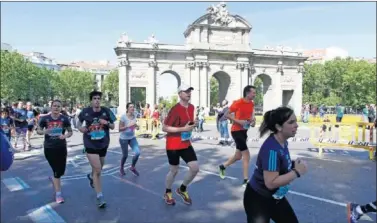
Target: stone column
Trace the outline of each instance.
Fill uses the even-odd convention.
[[[249,71],[248,73],[249,68],[249,64],[244,62],[238,62],[236,66],[236,67],[239,71],[239,79],[240,77],[239,87],[240,97],[243,97],[243,91],[244,87],[248,85],[249,79]]]
[[[195,63],[193,70],[191,70],[191,87],[195,88],[191,95],[191,103],[195,106],[199,106],[200,104],[200,68]]]
[[[127,56],[125,56],[119,58],[118,66],[119,84],[119,100],[118,115],[120,115],[126,112],[126,105],[129,100],[129,62]]]
[[[199,90],[200,106],[205,108],[209,106],[208,102],[208,93],[210,89],[209,84],[210,86],[208,75],[208,66],[209,66],[208,62],[197,62],[197,67],[199,68],[200,72],[199,80],[200,78],[199,85]]]
[[[149,103],[152,108],[156,102],[156,75],[157,63],[155,60],[151,60],[148,64],[149,64],[148,75],[148,87],[146,91],[147,96],[147,103]]]
[[[295,81],[295,89],[293,93],[293,98],[294,104],[293,108],[295,112],[296,116],[299,116],[301,112],[302,105],[302,101],[303,87],[302,89],[303,79],[304,69],[303,65],[305,65],[301,62],[299,65],[297,72],[297,78]]]

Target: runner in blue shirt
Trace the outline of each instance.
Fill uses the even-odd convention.
[[[287,140],[295,136],[298,127],[296,117],[292,109],[285,107],[281,107],[274,110],[266,112],[262,123],[259,130],[261,137],[269,131],[271,132],[270,136],[265,140],[260,149],[257,159],[254,173],[247,185],[244,196],[244,206],[246,213],[248,223],[269,223],[271,218],[276,223],[298,223],[298,220],[293,210],[285,196],[289,190],[289,184],[298,177],[305,174],[307,170],[307,166],[305,162],[301,160],[291,161]]]

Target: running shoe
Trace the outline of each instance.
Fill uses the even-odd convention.
[[[175,205],[175,200],[172,195],[172,192],[168,192],[170,193],[165,193],[164,195],[164,199],[166,203],[166,204],[171,205]]]
[[[87,177],[90,183],[90,185],[93,189],[94,187],[93,180],[90,175],[91,174],[87,174]]]
[[[56,201],[56,203],[60,204],[65,202],[64,197],[63,199],[62,195],[56,195],[55,199]]]
[[[187,190],[184,192],[183,192],[178,188],[177,187],[176,192],[179,196],[181,196],[182,199],[185,204],[190,205],[192,204],[192,202],[191,198],[190,198],[188,193]]]
[[[248,180],[244,180],[242,184],[242,188],[243,186],[245,189],[249,181]]]
[[[120,174],[121,176],[125,176],[126,174],[123,168],[124,167],[120,168]]]
[[[139,172],[137,171],[135,167],[130,167],[129,170],[132,171],[130,172],[134,174],[132,175],[139,176]]]
[[[359,213],[358,213],[356,209],[356,207],[359,205],[352,203],[348,203],[347,206],[347,222],[350,223],[357,223],[360,218],[363,215]]]
[[[225,169],[221,167],[223,166],[221,164],[219,167],[219,174],[221,179],[225,179]]]
[[[97,196],[97,204],[99,208],[105,208],[106,207],[106,203],[103,196],[99,196],[98,198]]]

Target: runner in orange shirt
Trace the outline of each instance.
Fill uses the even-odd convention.
[[[180,187],[176,189],[176,193],[182,198],[185,204],[191,204],[192,202],[186,189],[198,173],[199,167],[195,151],[191,144],[191,137],[193,129],[197,126],[199,120],[195,120],[194,113],[194,106],[189,103],[191,96],[192,87],[182,84],[178,90],[180,101],[174,106],[170,110],[164,122],[163,131],[167,132],[166,141],[166,145],[168,161],[170,165],[170,169],[166,177],[166,190],[164,196],[165,202],[169,205],[174,205],[175,201],[172,195],[172,191],[171,189],[174,179],[178,172],[180,160],[181,157],[185,161],[189,168],[189,169]]]
[[[243,98],[237,100],[230,106],[228,114],[226,114],[228,119],[232,120],[233,122],[231,129],[231,134],[234,140],[236,145],[236,149],[235,154],[231,157],[224,163],[219,166],[220,176],[223,180],[225,177],[225,170],[226,168],[242,158],[243,168],[243,178],[244,176],[243,186],[246,186],[249,178],[248,173],[249,163],[250,159],[250,155],[247,144],[247,132],[250,127],[255,125],[254,108],[254,104],[253,100],[256,94],[256,91],[254,86],[249,85],[244,88],[243,93]],[[231,114],[234,113],[234,116]]]

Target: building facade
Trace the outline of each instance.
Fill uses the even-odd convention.
[[[21,53],[24,57],[27,60],[31,62],[35,65],[41,68],[45,68],[49,70],[53,70],[58,71],[60,70],[60,66],[58,65],[54,59],[46,57],[44,54],[45,53],[36,52],[32,52],[30,53]]]
[[[252,49],[249,39],[252,26],[241,16],[229,14],[224,2],[207,9],[207,13],[189,25],[184,34],[186,41],[185,45],[160,44],[153,35],[143,43],[132,42],[125,33],[120,37],[114,50],[118,59],[119,81],[119,112],[125,112],[126,103],[130,100],[130,87],[144,87],[146,91],[146,102],[152,105],[156,104],[159,96],[159,78],[166,73],[172,74],[177,78],[178,84],[185,83],[195,88],[190,99],[193,105],[209,108],[210,104],[210,78],[215,77],[219,83],[219,101],[226,99],[231,102],[243,96],[243,87],[249,84],[253,84],[256,77],[260,77],[263,82],[264,99],[263,108],[264,112],[282,105],[290,106],[299,114],[302,102],[302,82],[303,64],[306,59],[301,53],[287,50],[283,48],[273,49]]]

